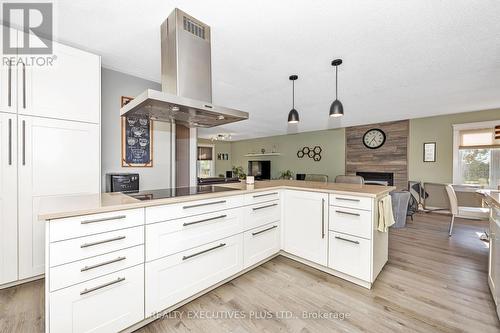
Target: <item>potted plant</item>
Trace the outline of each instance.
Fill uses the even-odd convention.
[[[246,175],[244,171],[242,166],[237,166],[239,167],[233,166],[232,168],[233,176],[238,178],[238,179],[242,180],[246,179]]]
[[[279,177],[280,179],[293,180],[293,173],[289,170],[284,170],[286,171],[281,171],[280,173],[280,177]]]

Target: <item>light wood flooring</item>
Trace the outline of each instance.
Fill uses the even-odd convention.
[[[500,332],[500,325],[487,284],[487,267],[488,251],[487,244],[477,238],[486,227],[487,223],[456,219],[453,237],[447,237],[448,217],[436,214],[419,214],[406,228],[390,231],[390,258],[371,291],[280,256],[193,301],[180,308],[175,316],[157,320],[136,332],[142,333],[181,332],[402,332]],[[43,332],[43,280],[0,291],[0,332]],[[319,313],[330,318],[317,319],[303,318],[304,311],[309,317]],[[212,317],[219,315],[219,319],[205,319],[198,316]],[[241,318],[222,318],[231,315]],[[344,313],[344,320],[338,319]]]

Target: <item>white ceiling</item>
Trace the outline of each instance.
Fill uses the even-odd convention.
[[[58,40],[102,55],[102,66],[160,82],[160,24],[176,6],[212,27],[213,103],[250,112],[250,120],[217,128],[200,130],[201,137],[215,133],[232,133],[233,140],[331,128],[385,121],[500,107],[500,0],[385,0],[381,1],[341,0],[290,0],[286,1],[254,0],[250,1],[206,0],[58,0],[56,8],[56,32]],[[333,58],[343,58],[344,64],[339,67],[339,98],[344,106],[345,116],[339,120],[329,120],[328,113],[330,104],[334,98],[334,69],[329,65]],[[296,126],[287,125],[287,114],[291,107],[291,82],[287,79],[291,73],[300,76],[296,83],[296,107],[302,121]]]

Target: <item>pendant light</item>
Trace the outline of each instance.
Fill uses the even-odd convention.
[[[299,116],[298,112],[294,107],[294,81],[298,79],[298,76],[296,75],[291,75],[288,79],[292,81],[292,108],[289,113],[288,116],[288,123],[298,123],[299,121]]]
[[[338,100],[338,66],[342,64],[342,59],[336,59],[332,61],[331,65],[335,67],[336,75],[336,81],[335,86],[336,98],[333,102],[330,107],[329,116],[332,117],[340,117],[344,115],[343,107],[342,103]]]

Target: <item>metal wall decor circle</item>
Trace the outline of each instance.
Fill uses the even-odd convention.
[[[315,146],[312,148],[308,147],[304,147],[298,150],[297,152],[297,156],[298,158],[302,158],[306,156],[312,159],[318,163],[321,159],[322,148],[319,146]]]

